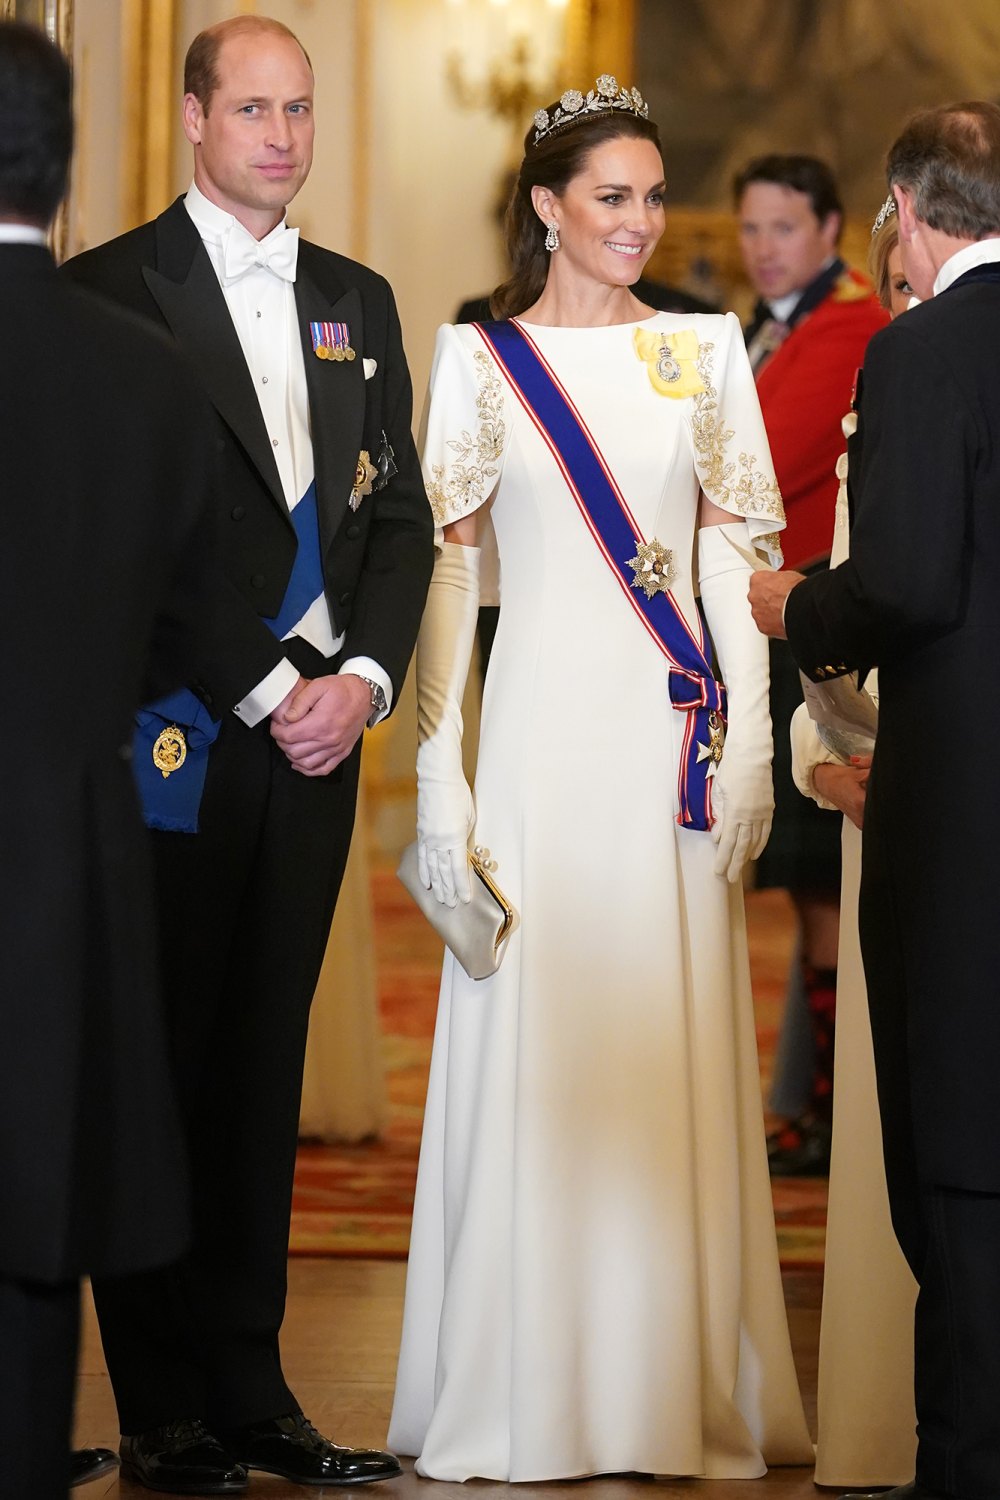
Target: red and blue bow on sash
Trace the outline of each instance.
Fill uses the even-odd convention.
[[[717,681],[707,659],[699,622],[697,638],[669,589],[648,596],[633,586],[634,573],[629,561],[645,541],[601,453],[573,403],[527,332],[515,321],[479,323],[475,325],[526,412],[551,451],[590,532],[641,623],[669,663],[668,690],[672,707],[687,715],[678,781],[679,825],[704,831],[712,826],[710,773],[717,759],[707,752],[719,742],[718,720],[725,721],[725,688]]]

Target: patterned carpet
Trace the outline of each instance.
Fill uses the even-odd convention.
[[[384,1139],[354,1146],[301,1145],[297,1165],[290,1248],[292,1254],[405,1258],[440,967],[440,950],[437,940],[389,869],[376,871],[373,881],[380,1010],[385,1049],[390,1120]],[[748,920],[763,1087],[767,1088],[780,1016],[791,937],[790,910],[782,893],[764,892],[748,897]],[[773,1186],[782,1265],[822,1266],[826,1203],[826,1181],[788,1180]]]

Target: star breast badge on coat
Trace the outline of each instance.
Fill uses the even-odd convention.
[[[668,592],[676,576],[672,551],[664,546],[654,537],[649,543],[636,543],[637,549],[636,556],[628,560],[625,566],[632,567],[634,575],[631,586],[642,589],[648,599],[652,599],[657,592]]]
[[[691,328],[673,333],[636,327],[633,335],[633,344],[637,357],[645,363],[651,384],[658,394],[677,399],[699,394],[707,388],[697,368],[700,347],[697,335]]]
[[[711,762],[705,774],[710,777],[715,775],[722,760],[725,740],[725,727],[717,711],[713,710],[708,715],[709,743],[706,745],[698,742],[697,764],[707,760]]]
[[[362,499],[372,494],[373,482],[379,475],[379,471],[371,462],[368,450],[362,450],[359,455],[354,484],[349,502],[352,511],[357,511]]]

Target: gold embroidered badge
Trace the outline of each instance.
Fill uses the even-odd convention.
[[[152,749],[152,761],[165,779],[181,768],[187,758],[187,746],[184,731],[175,724],[164,729],[157,738]]]
[[[377,468],[371,464],[370,456],[367,450],[362,450],[359,455],[354,484],[349,502],[352,511],[356,511],[364,497],[368,496],[372,493],[373,483],[378,474]]]

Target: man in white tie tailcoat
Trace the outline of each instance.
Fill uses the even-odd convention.
[[[313,137],[313,73],[294,34],[262,16],[241,16],[211,27],[192,42],[185,68],[184,128],[195,152],[191,189],[155,220],[68,263],[68,274],[164,328],[185,354],[217,413],[216,517],[227,578],[225,608],[185,700],[156,706],[135,757],[154,848],[161,918],[164,994],[193,1181],[195,1240],[189,1257],[171,1270],[94,1285],[104,1347],[118,1404],[125,1471],[148,1487],[226,1494],[244,1488],[252,1466],[307,1483],[354,1483],[399,1472],[390,1454],[338,1447],[311,1428],[283,1377],[279,1342],[306,1019],[350,842],[363,731],[385,716],[398,696],[414,643],[432,563],[431,518],[411,437],[411,390],[392,293],[384,280],[361,265],[299,239],[284,213],[310,168]]]

